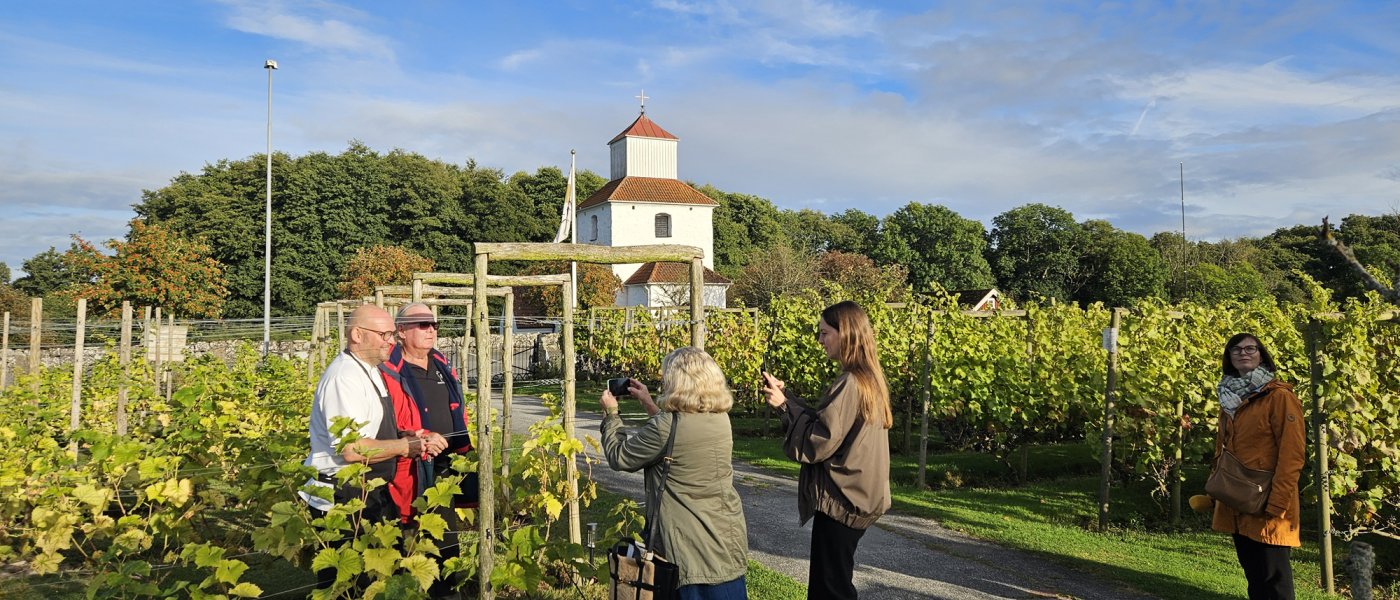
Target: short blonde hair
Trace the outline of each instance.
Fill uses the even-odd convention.
[[[724,375],[712,357],[702,350],[687,346],[673,351],[664,358],[662,366],[662,408],[670,412],[693,413],[723,413],[728,411],[734,402]]]

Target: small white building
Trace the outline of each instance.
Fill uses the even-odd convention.
[[[705,277],[704,305],[726,307],[726,291],[733,283],[713,271],[713,213],[718,203],[677,178],[677,138],[648,118],[643,111],[635,121],[609,142],[612,180],[577,206],[575,229],[577,242],[617,247],[656,244],[680,244],[700,247],[704,253]],[[672,306],[689,303],[689,266],[678,263],[613,264],[613,271],[624,284],[616,302],[621,306]]]

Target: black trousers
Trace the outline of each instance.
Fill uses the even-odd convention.
[[[859,541],[866,530],[852,528],[818,511],[814,516],[811,540],[808,592],[808,600],[839,600],[854,599],[858,597],[853,582],[854,557]]]
[[[1294,600],[1294,586],[1290,560],[1291,548],[1262,543],[1239,534],[1233,534],[1233,540],[1239,562],[1243,569],[1248,583],[1248,599],[1253,600]]]

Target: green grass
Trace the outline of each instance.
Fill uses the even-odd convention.
[[[1143,486],[1113,489],[1109,531],[1101,534],[1092,530],[1097,524],[1098,465],[1086,446],[1075,444],[1032,447],[1028,462],[1029,485],[1014,485],[1014,470],[989,455],[974,453],[947,453],[928,456],[928,483],[936,489],[915,489],[917,458],[906,455],[892,455],[892,489],[895,510],[936,520],[950,528],[1007,546],[1037,553],[1082,570],[1169,599],[1224,599],[1241,597],[1245,586],[1229,537],[1209,530],[1209,517],[1185,510],[1181,528],[1172,529],[1163,510]],[[776,438],[735,438],[735,458],[794,477],[799,466],[785,457]],[[1319,571],[1314,532],[1307,531],[1308,515],[1304,515],[1304,546],[1292,554],[1298,599],[1320,599],[1328,597],[1318,589]],[[1190,472],[1184,490],[1195,490],[1203,486],[1204,472]]]

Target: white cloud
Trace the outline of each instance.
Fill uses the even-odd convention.
[[[316,48],[391,59],[394,55],[389,40],[331,15],[339,15],[350,18],[360,17],[363,13],[327,2],[318,2],[302,7],[305,12],[318,14],[299,14],[282,2],[271,0],[219,0],[234,10],[226,22],[229,27],[244,32],[297,42]]]

